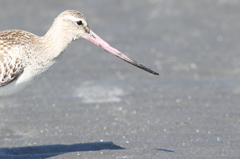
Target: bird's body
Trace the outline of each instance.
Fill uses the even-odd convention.
[[[37,36],[28,32],[20,30],[12,30],[0,32],[0,96],[4,96],[9,95],[18,91],[30,85],[39,75],[47,70],[51,65],[55,63],[57,55],[52,55],[51,51],[55,52],[53,48],[50,47],[53,45],[47,45],[46,38]],[[67,46],[63,46],[58,52],[60,54]]]
[[[32,59],[36,58],[34,53],[35,53],[37,49],[34,45],[32,46],[33,41],[38,41],[38,37],[28,32],[17,30],[6,31],[0,32],[0,96],[3,96],[11,94],[28,86],[37,74],[41,74],[37,70],[37,62],[35,65]]]
[[[96,44],[106,50],[112,53],[122,59],[130,63],[147,71],[156,75],[157,73],[134,61],[129,58],[117,50],[113,48],[99,37],[93,32],[89,29],[86,21],[84,17],[80,12],[76,11],[69,10],[61,13],[55,20],[52,26],[49,30],[44,36],[40,37],[28,32],[20,30],[9,30],[0,32],[0,97],[12,94],[21,90],[30,85],[37,77],[48,69],[52,65],[56,62],[59,56],[63,53],[66,48],[72,41],[84,38]]]

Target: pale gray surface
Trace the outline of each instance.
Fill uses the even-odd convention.
[[[42,78],[31,87],[13,96],[1,99],[0,110],[0,158],[27,158],[31,159],[46,158],[66,159],[75,158],[101,159],[122,158],[166,158],[199,159],[240,158],[240,113],[239,109],[240,95],[240,0],[151,0],[147,1],[131,0],[112,1],[106,0],[96,1],[58,0],[24,1],[2,0],[0,4],[0,29],[3,30],[16,28],[30,31],[38,35],[44,35],[55,17],[61,12],[67,9],[74,9],[83,12],[87,18],[91,29],[111,44],[134,59],[159,72],[160,76],[153,76],[120,60],[85,40],[74,42],[66,51],[62,60]]]

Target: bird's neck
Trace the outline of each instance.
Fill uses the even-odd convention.
[[[53,60],[57,58],[57,57],[63,53],[66,48],[72,41],[71,37],[68,34],[68,37],[65,30],[64,30],[59,26],[62,26],[55,23],[54,22],[52,26],[45,35],[41,38],[42,40],[42,42],[45,48],[45,53],[49,60]]]

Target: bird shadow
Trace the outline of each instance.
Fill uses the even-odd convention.
[[[91,151],[110,150],[121,150],[126,148],[116,145],[112,142],[95,142],[93,143],[81,143],[69,145],[55,144],[57,145],[50,145],[30,146],[23,147],[5,148],[0,148],[0,158],[7,159],[18,159],[22,158],[27,159],[42,159],[51,157],[59,155],[66,153],[81,151]]]
[[[155,150],[167,152],[175,152],[172,150],[167,149],[163,149],[157,148],[159,149],[155,149]]]

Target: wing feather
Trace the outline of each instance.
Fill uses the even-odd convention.
[[[14,81],[15,80],[23,73],[25,66],[22,60],[18,58],[4,57],[2,61],[0,61],[0,87],[4,86]]]
[[[12,82],[18,78],[24,71],[25,66],[26,67],[27,61],[29,57],[28,55],[31,51],[30,47],[28,45],[32,43],[32,40],[34,40],[35,35],[25,31],[19,30],[8,30],[6,31],[1,31],[0,34],[0,88]]]

